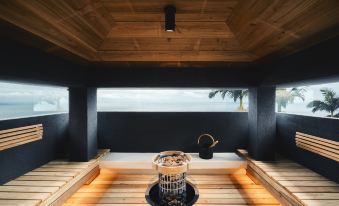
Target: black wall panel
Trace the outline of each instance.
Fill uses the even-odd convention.
[[[209,133],[219,140],[219,144],[215,147],[215,151],[222,152],[234,152],[239,148],[246,148],[248,129],[248,113],[228,112],[173,112],[175,113],[167,112],[98,112],[98,140],[100,148],[109,148],[113,152],[157,152],[165,150],[182,150],[186,152],[198,152],[197,139],[200,134]]]
[[[5,150],[0,151],[0,184],[2,184],[42,165],[59,157],[64,156],[67,150],[68,118],[68,114],[57,114],[51,115],[7,120],[0,120],[0,130],[42,123],[44,128],[44,132],[42,140],[29,143]]]
[[[264,79],[263,84],[268,85],[289,85],[293,86],[313,83],[327,83],[330,81],[339,81],[339,60],[338,56],[339,50],[339,37],[335,37],[289,56],[271,61],[271,63],[265,64],[261,66],[265,72],[263,74],[265,78]]]
[[[138,68],[138,66],[135,68],[122,68],[111,66],[89,69],[88,78],[88,85],[99,87],[178,87],[182,88],[203,87],[233,87],[244,88],[258,84],[262,77],[261,73],[255,69],[250,65],[245,65],[241,67],[227,67],[226,63],[224,68],[166,68]]]
[[[274,160],[275,156],[276,123],[275,106],[275,87],[269,86],[270,87],[264,87],[249,88],[249,149],[249,153],[251,157],[257,160]]]
[[[70,146],[72,149],[70,152],[70,159],[73,161],[88,161],[94,157],[97,153],[97,121],[96,88],[74,87],[69,88],[69,122]]]
[[[278,143],[279,151],[292,159],[309,168],[334,181],[339,182],[339,163],[333,160],[329,159],[308,151],[296,147],[295,142],[295,135],[296,131],[304,133],[309,134],[336,141],[339,141],[339,120],[337,119],[324,118],[305,116],[289,114],[277,114],[277,139]]]

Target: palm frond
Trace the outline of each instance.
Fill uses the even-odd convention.
[[[209,98],[214,98],[215,97],[218,92],[219,94],[219,90],[213,90],[215,91],[211,91],[209,94]]]
[[[330,112],[330,106],[324,102],[323,102],[319,100],[313,100],[315,101],[311,101],[307,106],[307,107],[312,108],[313,106],[312,112],[315,113],[317,111],[325,111]]]
[[[209,98],[214,98],[219,92],[223,99],[227,96],[234,100],[235,103],[237,100],[238,99],[248,95],[248,90],[235,90],[225,89],[221,89],[219,90],[214,90],[209,93]]]

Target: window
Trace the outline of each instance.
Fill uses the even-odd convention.
[[[310,85],[301,87],[277,88],[276,95],[276,111],[279,112],[298,114],[305,115],[322,117],[326,117],[339,118],[339,83],[329,83],[327,84]]]
[[[27,84],[21,84],[0,82],[0,119],[7,119],[12,118],[32,116],[55,113],[66,112],[68,111],[68,93],[67,88],[56,87],[42,86],[33,85]]]
[[[215,112],[238,111],[246,111],[248,107],[247,90],[243,89],[230,90],[228,89],[168,89],[130,88],[111,88],[107,89],[98,89],[98,111],[147,112]]]

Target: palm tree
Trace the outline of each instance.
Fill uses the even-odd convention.
[[[220,93],[222,98],[224,99],[226,95],[233,99],[235,103],[236,102],[238,98],[240,101],[238,110],[241,111],[245,111],[243,104],[243,98],[247,96],[248,94],[248,90],[235,90],[222,89],[218,90],[215,90],[210,92],[209,94],[209,98],[212,98],[216,96],[216,94]]]
[[[321,92],[324,97],[324,101],[316,100],[312,101],[306,106],[310,108],[313,107],[312,112],[314,113],[317,111],[325,111],[330,113],[329,117],[339,117],[339,113],[338,112],[335,116],[334,113],[339,107],[339,97],[336,97],[336,91],[335,93],[332,89],[324,88],[319,90],[321,91]]]
[[[288,103],[293,103],[295,98],[300,98],[303,102],[305,99],[304,92],[305,94],[306,90],[305,88],[293,88],[290,90],[285,89],[287,88],[280,88],[276,90],[276,100],[278,108],[278,112],[281,112],[283,107],[285,109]]]

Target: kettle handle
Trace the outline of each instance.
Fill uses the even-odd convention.
[[[200,139],[204,136],[206,136],[210,138],[213,142],[212,144],[214,144],[215,141],[212,135],[208,134],[203,134],[199,136],[198,141],[198,145],[200,143]]]

